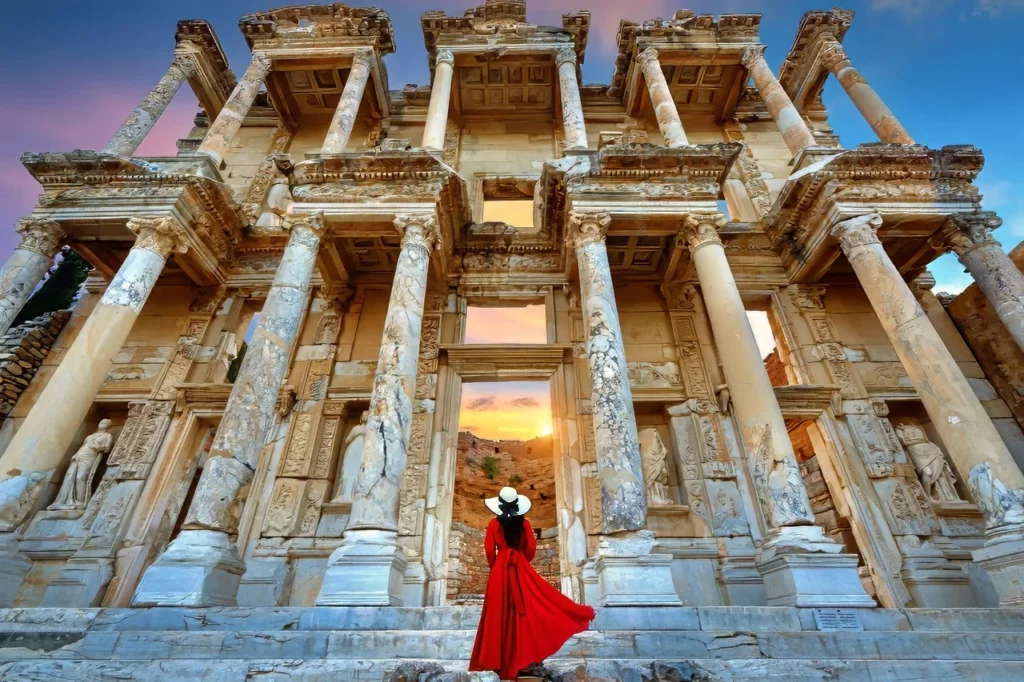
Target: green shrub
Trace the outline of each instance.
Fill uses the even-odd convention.
[[[489,455],[484,457],[480,465],[481,468],[489,480],[494,480],[498,473],[499,465],[497,458]]]
[[[509,486],[513,486],[517,485],[523,481],[523,479],[520,475],[516,474],[512,474],[509,479]]]

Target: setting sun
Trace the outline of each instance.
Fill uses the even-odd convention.
[[[550,436],[552,433],[552,428],[550,424],[543,426],[540,431],[540,436]]]

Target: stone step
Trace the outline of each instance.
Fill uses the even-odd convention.
[[[0,632],[0,660],[74,658],[124,660],[214,659],[225,660],[271,658],[380,660],[398,658],[463,661],[469,658],[475,633],[471,631],[388,630],[368,631],[167,631],[137,630],[127,631],[55,632]],[[758,632],[664,631],[588,631],[570,640],[554,658],[649,659],[685,658],[690,659],[807,659],[828,658],[846,660],[983,660],[1024,661],[1024,633],[840,632]]]
[[[666,663],[638,660],[592,659],[566,659],[552,663],[547,667],[564,675],[565,682],[581,682],[594,679],[663,682],[689,680],[711,682],[742,680],[776,680],[787,682],[838,680],[845,682],[876,682],[880,680],[921,680],[928,679],[975,680],[989,682],[1019,682],[1021,666],[1016,662],[960,660],[936,661],[913,660],[899,661],[820,659],[810,660],[770,659],[711,660],[689,661],[674,656]],[[15,682],[94,682],[98,680],[130,680],[134,682],[194,682],[205,679],[221,682],[387,682],[395,669],[409,660],[391,659],[366,660],[322,659],[304,660],[278,659],[222,660],[183,658],[170,661],[104,661],[77,659],[0,662],[0,680]],[[489,672],[467,675],[434,675],[423,678],[429,682],[497,682],[497,677]],[[451,673],[465,671],[467,664],[433,661]]]
[[[156,607],[144,609],[100,608],[84,609],[56,608],[0,609],[0,632],[40,632],[50,630],[64,632],[154,630],[159,631],[310,631],[387,630],[476,630],[480,607],[438,607],[416,608],[375,607],[233,607],[199,608]],[[764,631],[796,632],[818,630],[812,609],[780,607],[616,607],[598,609],[591,629],[604,631],[641,630],[743,631]],[[1024,609],[856,609],[865,631],[965,632],[970,633],[1024,632]]]

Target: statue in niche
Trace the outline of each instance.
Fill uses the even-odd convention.
[[[84,510],[88,503],[92,493],[92,482],[102,456],[110,451],[114,443],[114,436],[108,432],[111,422],[108,418],[99,422],[97,431],[85,438],[84,442],[72,458],[55,501],[47,509],[52,510]]]
[[[281,175],[276,175],[272,181],[265,198],[263,210],[256,221],[256,227],[281,227],[283,223],[283,216],[289,213],[294,202],[287,178]]]
[[[341,469],[341,483],[333,501],[345,501],[350,500],[361,463],[361,459],[368,417],[368,410],[361,414],[359,423],[351,429],[344,442]]]
[[[940,448],[929,440],[920,426],[912,422],[905,422],[896,427],[897,436],[911,458],[925,492],[930,499],[937,501],[959,501],[960,498],[955,489],[955,479]]]
[[[668,451],[656,429],[648,428],[640,431],[639,436],[642,467],[649,505],[663,505],[672,504],[667,495],[668,477]]]

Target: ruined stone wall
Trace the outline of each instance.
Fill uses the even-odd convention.
[[[49,313],[10,329],[0,340],[0,422],[4,421],[13,410],[22,394],[29,385],[48,354],[55,341],[71,316],[71,310],[62,310]]]

